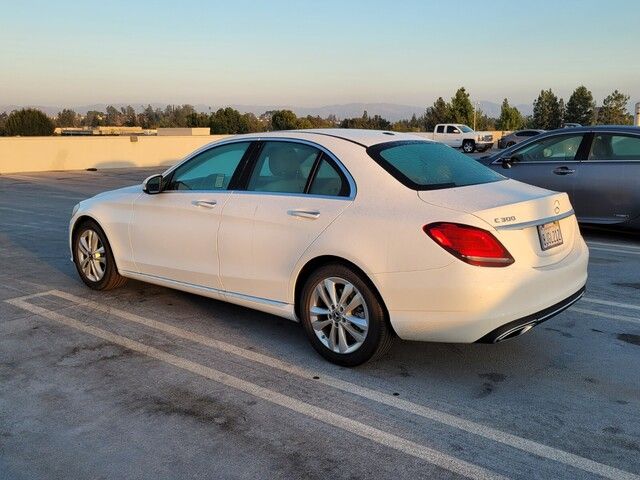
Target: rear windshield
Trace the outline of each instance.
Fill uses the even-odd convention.
[[[504,180],[503,176],[484,166],[475,160],[446,145],[434,142],[418,141],[399,141],[380,144],[368,148],[367,152],[371,157],[394,177],[407,187],[416,190],[432,190],[481,184]]]

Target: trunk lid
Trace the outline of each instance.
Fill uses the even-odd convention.
[[[490,229],[509,251],[517,262],[524,262],[536,268],[554,264],[562,260],[572,249],[575,239],[579,232],[569,199],[566,193],[558,193],[512,180],[504,180],[495,182],[456,188],[418,192],[419,198],[427,203],[471,214],[481,219],[489,225]],[[537,226],[547,223],[557,218],[563,244],[543,250]]]

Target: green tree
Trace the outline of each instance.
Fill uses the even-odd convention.
[[[106,115],[104,112],[96,111],[92,111],[87,111],[87,113],[82,120],[81,124],[84,126],[87,126],[95,128],[96,127],[105,125],[105,121]]]
[[[507,98],[505,98],[502,103],[500,116],[496,126],[499,130],[506,131],[512,131],[521,129],[524,124],[524,120],[521,114],[517,108],[510,106]]]
[[[154,109],[149,103],[144,109],[138,116],[138,121],[141,126],[146,129],[156,128],[160,125],[160,121],[162,116],[162,110],[158,109]]]
[[[290,130],[298,128],[298,120],[296,114],[290,110],[277,110],[272,113],[271,118],[271,130]]]
[[[23,109],[14,111],[7,117],[5,125],[6,134],[10,136],[49,136],[53,134],[55,126],[52,120],[45,114],[39,110],[35,109]]]
[[[64,109],[58,113],[54,124],[58,127],[79,127],[81,123],[80,116],[74,111],[70,109]]]
[[[442,97],[438,97],[438,99],[434,102],[433,106],[427,108],[424,115],[419,119],[421,122],[425,131],[433,131],[436,125],[440,123],[448,123],[452,121],[451,106]]]
[[[599,108],[598,113],[598,124],[619,125],[627,125],[632,124],[632,117],[627,110],[627,105],[630,97],[620,92],[616,89],[603,100],[602,107]]]
[[[123,125],[129,127],[139,126],[138,119],[137,115],[134,108],[130,105],[121,108],[121,120]]]
[[[6,130],[5,125],[6,127],[6,121],[9,115],[5,112],[1,112],[0,115],[0,136],[5,136],[6,134]]]
[[[496,119],[488,116],[482,110],[478,109],[476,111],[476,128],[478,131],[489,130],[495,130],[497,121]]]
[[[260,132],[265,130],[265,126],[263,122],[252,113],[246,113],[242,115],[241,122],[246,133],[256,132]]]
[[[542,90],[533,105],[533,127],[548,130],[556,129],[560,127],[562,123],[562,116],[561,105],[556,95],[550,90]]]
[[[564,122],[574,123],[578,123],[582,125],[589,125],[593,124],[595,119],[594,117],[595,105],[592,93],[584,86],[582,85],[577,87],[571,95],[566,105],[566,109],[564,117]]]
[[[364,111],[362,117],[347,118],[342,120],[340,124],[340,128],[361,129],[387,130],[391,129],[391,123],[387,120],[377,114],[372,117],[369,116],[367,111]]]
[[[123,117],[121,111],[112,105],[108,105],[106,109],[105,124],[108,126],[123,126]]]
[[[452,98],[450,103],[451,121],[453,123],[460,123],[468,125],[473,125],[474,108],[470,100],[470,96],[464,87],[460,87]]]

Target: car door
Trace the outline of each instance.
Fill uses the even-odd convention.
[[[444,143],[450,146],[457,148],[461,147],[462,143],[462,136],[461,132],[459,128],[453,125],[446,125],[446,132],[444,136]]]
[[[606,133],[594,132],[588,155],[578,166],[579,172],[575,186],[575,210],[580,221],[596,223],[620,223],[640,216],[640,135],[621,133]]]
[[[219,236],[221,278],[224,290],[230,295],[238,294],[278,302],[289,303],[289,283],[294,267],[304,252],[331,222],[346,208],[351,205],[355,187],[335,157],[313,145],[302,142],[271,140],[261,144],[248,171],[244,190],[234,192],[226,206]]]
[[[135,265],[138,273],[159,278],[217,290],[221,290],[217,244],[217,236],[223,209],[231,194],[228,188],[232,187],[244,161],[248,158],[251,141],[229,143],[211,147],[178,166],[163,180],[164,186],[160,194],[140,195],[134,205],[134,211],[129,230]]]
[[[572,133],[549,136],[526,144],[512,152],[510,156],[510,162],[511,168],[499,169],[502,159],[496,160],[492,166],[505,176],[527,183],[555,191],[568,193],[573,203],[574,187],[578,172],[578,163],[586,147],[585,142],[585,132],[580,133]]]
[[[443,142],[444,144],[445,138],[445,125],[441,124],[435,126],[437,127],[435,128],[433,137],[434,141]]]

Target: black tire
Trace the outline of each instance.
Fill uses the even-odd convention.
[[[73,259],[77,271],[83,282],[89,287],[95,290],[109,290],[120,287],[125,284],[127,279],[119,274],[110,245],[105,233],[95,221],[91,220],[84,220],[75,228],[72,240]],[[100,279],[96,281],[88,277],[81,267],[79,242],[83,234],[90,230],[96,233],[104,249],[104,258],[105,262],[104,273]]]
[[[462,145],[462,149],[465,153],[469,154],[474,152],[476,148],[475,143],[473,140],[465,140]]]
[[[301,320],[308,338],[314,349],[323,357],[331,362],[342,366],[353,367],[380,357],[386,353],[392,345],[394,334],[389,324],[385,310],[379,298],[368,282],[350,268],[341,264],[330,264],[319,268],[307,279],[302,290],[299,301]],[[313,327],[310,310],[314,296],[314,290],[323,280],[332,278],[343,279],[350,283],[362,297],[369,319],[365,338],[357,350],[347,353],[339,353],[332,350],[322,342]],[[316,318],[325,320],[329,319],[329,315]],[[325,328],[331,329],[331,324]],[[355,337],[348,337],[355,341]],[[354,325],[349,325],[352,329]],[[328,337],[324,337],[328,341]]]

